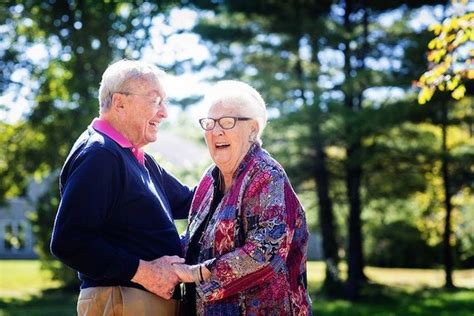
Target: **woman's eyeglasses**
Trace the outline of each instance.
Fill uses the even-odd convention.
[[[222,129],[226,130],[234,128],[235,125],[237,121],[243,121],[252,120],[252,118],[244,117],[238,117],[226,116],[218,119],[208,118],[203,118],[199,119],[199,122],[202,128],[207,131],[213,130],[215,126],[216,122],[217,122]]]

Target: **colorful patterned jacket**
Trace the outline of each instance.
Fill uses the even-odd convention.
[[[280,164],[258,145],[254,144],[244,158],[235,174],[233,184],[216,209],[203,234],[199,261],[204,262],[215,258],[211,267],[212,276],[208,282],[197,285],[197,315],[311,315],[311,302],[306,287],[306,259],[308,235],[304,210],[290,184],[288,178]],[[211,174],[216,166],[211,166],[200,182],[192,203],[188,229],[183,239],[187,251],[187,243],[208,213],[213,197],[214,180]]]

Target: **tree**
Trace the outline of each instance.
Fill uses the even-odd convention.
[[[209,67],[230,62],[230,67],[221,77],[230,77],[246,79],[264,94],[269,106],[279,110],[282,115],[282,120],[274,120],[275,126],[295,127],[295,123],[309,132],[309,138],[302,136],[291,145],[287,143],[286,135],[281,136],[274,147],[275,151],[290,150],[296,154],[292,157],[307,157],[308,161],[302,162],[309,172],[297,182],[315,181],[319,208],[319,225],[322,235],[323,251],[326,263],[326,276],[323,288],[331,295],[338,295],[340,291],[340,284],[338,266],[339,259],[337,237],[330,192],[330,176],[326,162],[326,139],[320,125],[324,122],[324,115],[318,104],[317,72],[319,68],[317,56],[322,18],[330,10],[330,1],[297,1],[269,3],[265,1],[225,1],[217,5],[196,1],[195,4],[201,9],[212,10],[220,14],[213,18],[203,17],[195,29],[206,41],[215,58],[208,61]],[[294,180],[301,174],[300,158],[289,161],[283,158],[288,171]],[[301,48],[313,50],[311,61],[300,55]],[[297,114],[293,103],[296,98],[301,107],[301,112]]]
[[[100,2],[88,0],[70,1],[11,1],[3,5],[0,22],[7,44],[0,48],[0,68],[2,72],[0,91],[20,95],[24,94],[22,89],[31,89],[27,99],[33,106],[30,112],[19,122],[12,124],[1,124],[11,137],[5,140],[6,148],[0,164],[0,186],[2,198],[23,193],[32,176],[43,178],[58,171],[75,139],[96,114],[98,110],[97,93],[101,75],[109,63],[120,58],[138,58],[149,41],[153,16],[165,11],[172,5],[172,1],[162,1],[160,6],[141,1],[134,3]],[[39,240],[39,253],[46,267],[58,267],[49,252],[49,239],[58,202],[57,181],[53,181],[53,187],[40,199],[38,208],[33,217],[34,230]],[[67,282],[77,279],[60,267],[54,270],[57,278]],[[20,81],[16,79],[20,73],[26,73]],[[36,54],[43,55],[40,59]]]
[[[474,70],[470,65],[474,62],[472,49],[466,52],[463,48],[469,48],[469,44],[474,42],[474,13],[464,13],[458,14],[455,9],[452,16],[447,18],[441,23],[435,23],[429,27],[437,36],[428,43],[429,50],[427,57],[430,63],[429,70],[423,73],[419,80],[420,90],[418,96],[418,102],[423,105],[431,100],[436,90],[449,91],[452,98],[459,100],[465,96],[466,88],[465,81],[474,79]],[[453,181],[450,172],[452,158],[447,144],[448,136],[448,129],[450,125],[448,101],[445,97],[439,101],[441,105],[441,118],[439,123],[442,132],[441,153],[441,171],[444,189],[445,220],[443,238],[443,252],[445,275],[445,287],[450,288],[454,287],[452,276],[454,266],[452,248],[452,215],[453,209],[452,198],[456,191],[453,187]],[[465,10],[458,1],[454,0],[452,2],[454,8]],[[459,1],[466,7],[468,1]]]
[[[366,140],[377,136],[381,130],[388,129],[394,124],[401,124],[410,118],[401,112],[394,117],[391,122],[383,121],[374,122],[369,120],[370,124],[363,123],[369,118],[370,108],[381,114],[392,113],[392,102],[385,102],[381,107],[379,102],[370,100],[366,96],[370,90],[379,87],[385,89],[396,87],[404,90],[408,89],[407,72],[416,71],[416,67],[408,68],[402,63],[406,61],[403,53],[399,54],[397,50],[408,51],[411,46],[420,47],[418,43],[411,37],[412,30],[400,23],[395,23],[390,27],[385,27],[379,24],[379,15],[387,14],[396,9],[405,13],[402,19],[408,19],[410,11],[427,3],[426,1],[414,1],[405,5],[399,1],[377,2],[344,0],[334,13],[333,34],[328,42],[331,48],[342,53],[344,63],[339,68],[344,78],[333,90],[340,92],[343,96],[341,113],[343,134],[341,138],[341,143],[345,151],[344,167],[346,171],[344,175],[349,212],[347,222],[348,229],[347,246],[348,278],[346,283],[347,295],[352,301],[358,299],[360,285],[364,283],[366,279],[363,272],[364,267],[363,238],[362,230],[363,224],[361,217],[364,208],[363,201],[363,182],[365,177],[374,176],[365,174],[365,170],[370,169],[366,162],[371,160],[365,144]],[[401,65],[391,64],[385,72],[374,64],[373,60],[383,62],[384,58],[400,61]],[[398,107],[402,105],[404,101],[399,101]],[[372,61],[372,66],[368,65],[368,61]],[[372,126],[375,122],[381,125]],[[384,173],[381,169],[376,173]]]
[[[430,30],[437,36],[428,43],[429,50],[427,57],[429,63],[429,69],[421,75],[418,82],[420,89],[418,96],[418,102],[423,105],[430,100],[437,89],[440,91],[450,91],[453,98],[457,100],[461,99],[466,93],[466,88],[464,80],[474,80],[474,53],[470,46],[474,40],[474,13],[470,12],[464,13],[467,9],[467,0],[452,0],[453,9],[453,14],[441,23],[435,23],[430,26]]]
[[[263,92],[270,106],[278,110],[278,119],[272,119],[271,130],[278,130],[279,136],[267,134],[266,138],[272,142],[269,146],[277,152],[294,179],[298,180],[302,187],[308,187],[314,183],[318,198],[320,226],[325,241],[335,240],[335,227],[331,223],[333,204],[342,209],[348,200],[350,207],[348,241],[350,245],[348,257],[349,266],[348,295],[352,300],[357,298],[360,284],[363,280],[362,227],[361,216],[363,200],[361,196],[365,177],[373,177],[362,172],[369,169],[376,173],[384,173],[363,163],[371,160],[368,154],[373,154],[366,145],[367,140],[378,136],[394,126],[410,119],[412,112],[400,110],[401,105],[407,105],[409,101],[389,102],[380,102],[369,100],[364,96],[370,88],[379,87],[383,88],[398,87],[405,90],[409,88],[416,69],[416,63],[379,69],[367,65],[367,59],[378,60],[386,58],[404,62],[410,60],[397,52],[421,47],[405,21],[396,24],[391,28],[385,28],[378,24],[378,16],[396,9],[406,12],[429,2],[420,0],[409,4],[409,8],[401,1],[377,2],[359,2],[347,1],[331,4],[323,17],[313,1],[278,3],[239,1],[224,1],[216,5],[198,3],[198,8],[214,10],[215,15],[206,15],[195,29],[206,41],[215,58],[209,60],[209,65],[222,69],[220,77],[234,77],[245,79]],[[331,275],[331,256],[335,250],[335,243],[329,242],[325,245],[322,241],[329,269],[325,276]],[[371,120],[376,111],[382,118],[375,122]],[[347,197],[344,201],[338,195],[345,190]],[[387,113],[394,114],[396,118],[387,118]],[[332,235],[325,235],[325,226]],[[325,53],[331,57],[320,57]],[[342,55],[342,62],[337,61]]]

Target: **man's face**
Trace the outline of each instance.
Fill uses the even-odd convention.
[[[122,120],[123,118],[124,133],[128,140],[135,146],[140,148],[149,143],[156,141],[157,137],[158,127],[162,119],[167,117],[166,95],[160,83],[155,80],[137,80],[128,85],[126,93],[122,94],[122,104],[124,108]]]

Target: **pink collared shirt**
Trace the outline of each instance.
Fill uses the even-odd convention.
[[[138,161],[142,165],[144,165],[144,151],[141,149],[134,146],[119,132],[113,127],[105,120],[98,118],[94,118],[91,125],[95,130],[104,134],[109,137],[117,143],[123,148],[129,148],[134,156]]]

